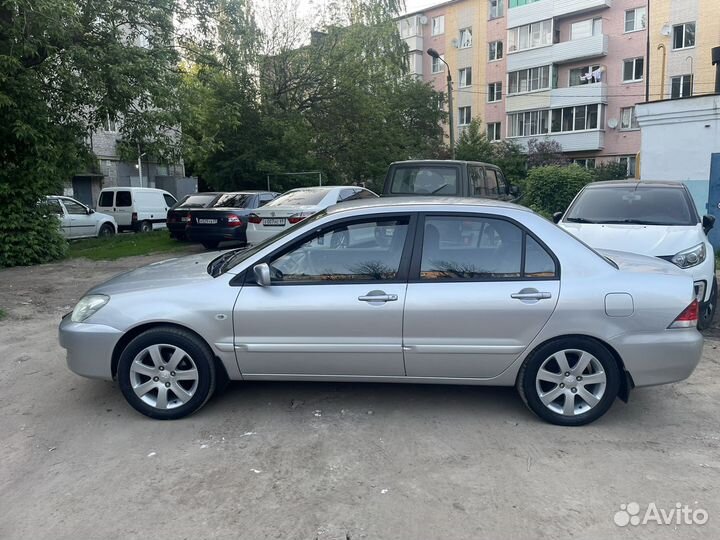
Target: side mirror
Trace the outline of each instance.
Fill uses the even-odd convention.
[[[707,234],[714,226],[716,220],[715,216],[711,215],[704,215],[702,219],[702,223],[704,232]]]
[[[266,287],[271,285],[271,278],[270,269],[267,263],[261,263],[253,267],[253,272],[255,280],[258,285],[262,287]]]
[[[555,212],[552,217],[555,224],[559,223],[563,216],[564,215],[563,212]]]
[[[87,214],[90,215],[96,212],[93,209],[89,208],[87,210]]]

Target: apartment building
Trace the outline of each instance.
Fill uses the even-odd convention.
[[[634,112],[634,104],[646,101],[647,87],[646,73],[648,0],[457,0],[436,5],[419,13],[409,14],[399,21],[401,33],[410,47],[411,70],[439,90],[446,89],[444,65],[422,53],[430,46],[439,51],[451,67],[454,84],[454,116],[458,135],[473,118],[481,118],[492,140],[511,139],[525,148],[531,138],[556,140],[570,158],[591,168],[604,159],[627,163],[629,175],[636,173],[636,156],[640,149],[640,134]],[[471,45],[465,36],[471,32]]]

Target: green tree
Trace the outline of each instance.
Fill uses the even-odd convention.
[[[547,138],[541,140],[532,138],[527,142],[528,168],[540,167],[552,165],[568,165],[568,158],[563,154],[563,150],[561,144],[555,140]]]
[[[527,176],[527,155],[523,152],[521,146],[512,140],[507,139],[493,143],[493,156],[491,162],[500,167],[511,184],[519,186],[522,192],[524,190],[525,180]]]
[[[474,118],[471,122],[462,132],[456,145],[456,158],[460,160],[487,162],[493,162],[495,155],[493,144],[489,139],[480,119]]]
[[[577,165],[563,166],[551,165],[531,169],[528,174],[525,192],[523,196],[523,203],[527,206],[547,217],[558,211],[565,211],[576,194],[587,184],[593,181],[592,173]]]
[[[607,162],[605,163],[601,163],[592,170],[595,181],[616,180],[625,179],[628,177],[627,172],[627,165],[617,162]]]

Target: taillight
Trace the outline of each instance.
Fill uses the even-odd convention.
[[[259,224],[262,222],[262,218],[256,214],[252,213],[251,213],[248,220],[250,224],[251,223],[255,224]]]
[[[242,219],[238,216],[234,214],[229,214],[227,217],[227,221],[228,225],[232,227],[236,227],[242,225]]]
[[[131,216],[131,220],[132,222],[136,222],[138,220],[138,216],[137,212],[133,212]]]
[[[687,328],[696,327],[699,316],[699,304],[697,299],[693,299],[689,306],[684,309],[672,323],[668,328]]]
[[[180,222],[184,222],[186,223],[190,221],[190,215],[189,213],[183,216],[180,216],[179,220]]]
[[[291,216],[287,219],[290,224],[296,224],[310,216],[308,215],[310,214],[298,213],[300,214],[295,214]]]

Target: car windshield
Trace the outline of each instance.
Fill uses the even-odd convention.
[[[454,167],[438,166],[401,166],[394,169],[390,191],[393,194],[417,194],[458,195],[458,169]]]
[[[206,207],[214,200],[219,196],[216,194],[194,194],[196,195],[191,195],[185,198],[176,208],[202,208]]]
[[[592,187],[584,190],[570,207],[564,219],[565,222],[609,224],[629,224],[691,226],[699,223],[691,201],[682,188],[668,187],[646,187],[633,185],[625,187]]]
[[[214,208],[220,208],[224,207],[235,208],[246,208],[249,203],[254,196],[253,194],[241,193],[228,193],[221,196],[212,206]]]
[[[321,218],[326,215],[326,210],[321,210],[304,220],[284,230],[280,233],[264,240],[247,248],[243,248],[225,253],[211,262],[208,267],[208,272],[214,277],[224,273],[262,250],[266,247],[292,233],[299,228],[304,226]]]
[[[282,195],[265,205],[265,207],[292,206],[311,206],[319,204],[331,189],[300,189],[298,190],[294,190]]]

